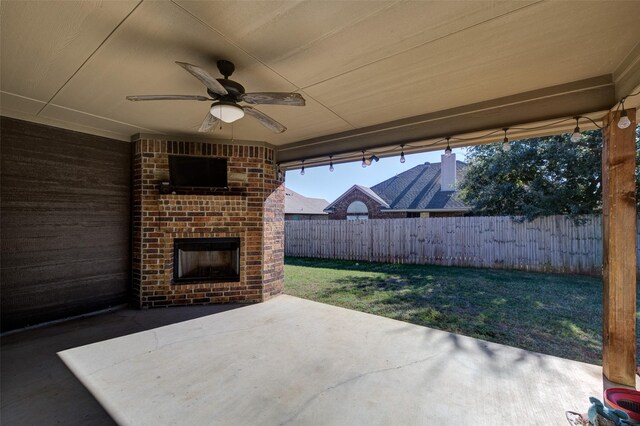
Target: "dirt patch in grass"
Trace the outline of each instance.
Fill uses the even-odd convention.
[[[383,316],[546,354],[601,365],[602,291],[601,278],[593,277],[421,265],[406,265],[294,258],[287,258],[285,262],[285,289],[288,294],[321,302]]]

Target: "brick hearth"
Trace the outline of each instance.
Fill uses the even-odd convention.
[[[133,292],[134,304],[143,307],[230,302],[261,302],[282,291],[283,273],[284,209],[284,183],[277,180],[274,164],[274,150],[268,147],[200,142],[169,141],[138,138],[134,140],[133,179]],[[215,282],[173,283],[173,244],[175,238],[240,238],[240,282]],[[182,190],[177,193],[162,194],[160,190],[161,183],[169,180],[168,154],[222,157],[227,158],[229,191]]]

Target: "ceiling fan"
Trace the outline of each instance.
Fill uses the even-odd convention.
[[[283,133],[287,128],[269,116],[250,106],[240,106],[239,101],[254,105],[261,104],[296,106],[305,106],[305,100],[299,93],[273,92],[261,92],[245,93],[244,86],[228,78],[233,74],[235,67],[232,62],[225,60],[217,60],[218,71],[225,77],[217,79],[213,77],[206,71],[198,66],[176,61],[176,63],[194,76],[206,86],[209,97],[196,95],[138,95],[125,97],[131,101],[168,100],[181,100],[214,101],[211,107],[198,131],[203,132],[211,131],[220,121],[231,123],[241,118],[246,114],[257,120],[264,126],[275,133]]]

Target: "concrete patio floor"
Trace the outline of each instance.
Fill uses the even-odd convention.
[[[601,395],[603,382],[600,367],[535,353],[284,295],[265,303],[214,313],[230,307],[175,308],[145,311],[121,311],[5,336],[2,348],[2,424],[111,424],[111,420],[96,402],[59,362],[54,362],[52,352],[92,342],[99,342],[60,352],[62,358],[111,416],[120,424],[136,425],[181,424],[269,425],[292,424],[427,424],[431,425],[566,424],[564,410],[585,411],[590,395]]]

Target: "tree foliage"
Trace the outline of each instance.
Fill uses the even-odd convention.
[[[602,137],[600,131],[585,131],[583,140],[577,143],[570,142],[569,135],[559,135],[511,142],[511,150],[505,153],[501,148],[502,143],[480,145],[469,148],[467,155],[468,165],[465,178],[460,186],[460,197],[468,204],[474,206],[471,214],[480,215],[504,215],[523,216],[529,220],[539,216],[550,215],[568,215],[574,217],[581,215],[601,212],[602,202],[601,170],[602,152]],[[640,178],[637,156],[636,163],[636,194],[637,196]],[[636,154],[640,153],[639,126],[636,130]]]

